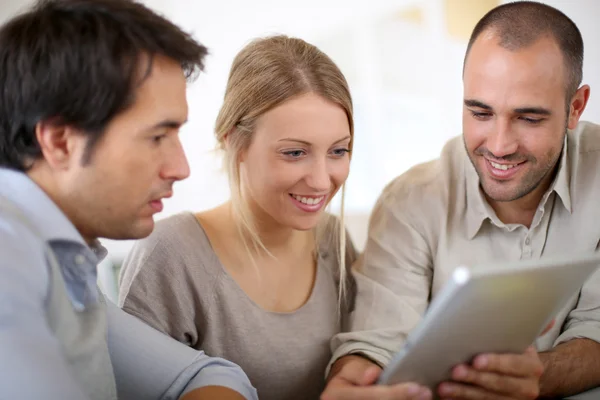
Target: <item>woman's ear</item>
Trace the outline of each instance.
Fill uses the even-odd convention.
[[[247,151],[241,144],[240,141],[244,140],[244,138],[239,136],[242,134],[234,126],[229,132],[224,135],[223,140],[223,146],[225,151],[229,153],[236,153],[236,161],[239,163],[243,163],[246,157]]]
[[[222,141],[223,141],[222,145],[225,150],[230,150],[231,148],[231,142],[233,137],[234,139],[236,129],[237,128],[233,127],[223,136]]]

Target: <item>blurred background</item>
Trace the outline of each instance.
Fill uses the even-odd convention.
[[[219,154],[215,150],[213,125],[222,100],[231,63],[235,55],[247,42],[256,37],[281,33],[302,38],[316,45],[334,60],[348,79],[355,104],[355,144],[346,198],[346,223],[356,247],[363,248],[369,213],[384,186],[392,179],[414,165],[437,157],[444,143],[452,137],[461,134],[462,92],[461,70],[466,45],[472,28],[487,11],[504,2],[497,0],[318,0],[289,1],[273,0],[231,0],[209,1],[175,0],[144,0],[145,4],[168,17],[192,34],[210,50],[205,72],[188,90],[188,100],[190,105],[189,122],[182,130],[181,136],[191,167],[192,177],[175,185],[175,196],[165,202],[165,208],[158,219],[186,210],[197,211],[214,207],[229,198],[229,190]],[[563,10],[581,29],[585,45],[584,82],[592,86],[592,95],[582,119],[600,122],[600,102],[595,91],[600,88],[600,10],[597,0],[547,0],[543,2]],[[110,253],[100,273],[101,284],[112,298],[117,288],[113,273],[132,245],[131,241],[103,241]],[[0,0],[0,19],[5,19],[32,3],[22,0]],[[330,211],[338,213],[339,198],[334,200]]]

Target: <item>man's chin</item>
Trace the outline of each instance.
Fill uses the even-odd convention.
[[[486,177],[484,181],[481,182],[481,188],[487,199],[498,202],[503,202],[510,201],[514,194],[515,190],[511,187],[509,187],[508,182],[499,183],[488,177]]]
[[[137,223],[134,230],[133,228],[132,232],[132,239],[141,239],[146,237],[150,235],[154,229],[155,223],[153,217],[148,217],[150,218],[145,218]]]
[[[491,185],[485,185],[488,187],[483,187],[483,190],[487,198],[495,202],[509,202],[517,200],[523,196],[517,188],[512,188],[504,187],[500,188],[493,184]]]
[[[115,240],[133,240],[142,239],[150,235],[154,228],[155,223],[152,217],[145,217],[147,218],[140,219],[131,224],[127,226],[122,226],[121,229],[116,230],[104,236],[108,239]]]

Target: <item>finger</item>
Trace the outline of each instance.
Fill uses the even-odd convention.
[[[543,365],[539,356],[539,354],[537,350],[534,345],[530,346],[529,346],[524,353],[524,355],[526,355],[539,362],[539,364]]]
[[[510,376],[527,378],[533,376],[540,377],[543,372],[543,365],[536,351],[529,348],[524,354],[486,354],[477,356],[473,362],[473,366],[476,370],[488,372],[493,372]]]
[[[438,386],[438,394],[442,399],[465,400],[509,400],[512,398],[496,393],[492,392],[473,386],[472,386],[457,383],[445,382]]]
[[[389,386],[383,385],[379,385],[363,387],[352,387],[344,385],[329,385],[327,389],[321,396],[321,400],[430,400],[432,396],[429,390],[413,383],[402,384]]]
[[[481,372],[463,365],[455,367],[452,371],[452,379],[457,382],[471,384],[487,390],[501,394],[522,396],[528,398],[537,398],[539,394],[539,385],[537,380],[526,379],[502,375],[486,372]]]

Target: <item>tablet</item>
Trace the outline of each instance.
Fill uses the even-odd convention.
[[[483,353],[522,353],[531,345],[545,328],[573,296],[577,296],[584,283],[600,265],[600,253],[580,257],[558,258],[513,262],[472,268],[460,267],[453,272],[449,281],[432,301],[421,322],[409,335],[403,349],[397,353],[381,374],[378,383],[383,384],[392,384],[404,382],[415,382],[434,390],[440,382],[449,380],[452,368],[458,364],[470,362],[474,356]]]

